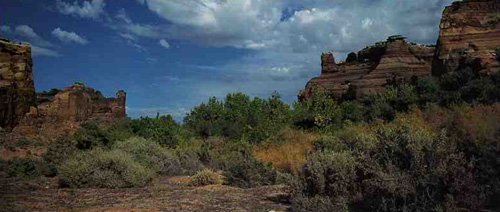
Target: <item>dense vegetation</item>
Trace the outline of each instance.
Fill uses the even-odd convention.
[[[2,169],[11,177],[59,176],[61,186],[118,188],[145,186],[158,175],[193,175],[189,184],[197,186],[221,183],[245,188],[286,182],[292,189],[291,201],[295,211],[465,211],[500,210],[500,156],[500,73],[479,73],[477,60],[464,60],[456,72],[417,78],[405,81],[395,79],[389,82],[385,92],[354,101],[350,97],[335,100],[327,94],[315,91],[312,98],[290,105],[283,103],[277,93],[266,99],[253,98],[241,93],[228,94],[224,99],[212,98],[191,110],[186,116],[183,124],[177,123],[170,115],[121,121],[104,129],[94,122],[83,124],[74,135],[61,136],[47,148],[41,158],[17,158],[2,162]],[[18,140],[17,145],[32,145],[30,140]],[[16,148],[6,144],[0,135],[0,141],[10,149]]]

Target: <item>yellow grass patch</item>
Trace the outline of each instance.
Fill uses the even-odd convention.
[[[285,130],[275,139],[269,141],[265,141],[260,145],[254,148],[253,152],[253,156],[264,162],[271,162],[273,167],[277,170],[297,174],[298,168],[301,165],[305,162],[307,152],[313,150],[314,142],[318,136],[312,133],[296,130]]]

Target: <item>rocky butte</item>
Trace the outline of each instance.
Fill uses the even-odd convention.
[[[321,72],[320,76],[313,78],[307,83],[306,88],[299,93],[299,100],[312,97],[313,88],[317,85],[325,91],[332,94],[336,99],[349,98],[359,98],[367,94],[377,93],[382,92],[387,81],[394,78],[426,75],[431,73],[432,60],[434,56],[435,47],[415,44],[406,42],[404,37],[400,36],[391,36],[384,42],[380,42],[372,46],[367,47],[357,53],[350,53],[345,62],[340,63],[336,63],[332,53],[323,53],[321,56]]]
[[[81,83],[77,83],[61,90],[53,89],[48,92],[35,93],[32,69],[31,48],[29,44],[19,44],[11,42],[5,39],[0,39],[0,127],[6,129],[15,135],[26,136],[39,136],[49,138],[55,135],[71,132],[77,129],[80,124],[93,120],[97,121],[101,125],[109,125],[118,120],[126,117],[126,93],[121,90],[117,92],[115,98],[106,98],[98,91]]]
[[[499,65],[494,52],[500,45],[500,0],[467,0],[459,2],[455,2],[444,9],[441,22],[439,26],[439,35],[436,47],[416,44],[406,42],[404,36],[391,36],[384,42],[379,42],[356,53],[350,53],[344,62],[336,63],[332,53],[322,53],[321,58],[321,74],[309,80],[304,89],[299,92],[298,97],[299,101],[312,97],[313,87],[317,87],[323,91],[331,94],[337,99],[359,99],[365,95],[382,92],[389,81],[402,78],[406,79],[429,74],[439,75],[448,72],[455,71],[464,60],[475,60],[479,62],[481,71],[491,73],[499,70]]]

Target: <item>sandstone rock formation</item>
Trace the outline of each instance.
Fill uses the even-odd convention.
[[[35,104],[35,93],[32,70],[31,48],[29,44],[24,44],[14,43],[0,37],[0,128],[12,129],[20,120]]]
[[[332,93],[336,99],[347,98],[361,98],[366,94],[382,92],[386,83],[395,78],[407,78],[432,73],[436,75],[454,71],[465,61],[475,61],[481,72],[494,73],[499,72],[500,66],[494,51],[500,47],[500,0],[466,0],[455,2],[444,9],[441,22],[438,41],[436,47],[420,45],[405,42],[402,36],[392,36],[386,41],[364,49],[357,53],[349,54],[345,63],[336,64],[331,53],[322,54],[321,58],[322,66],[321,74],[308,82],[304,90],[299,91],[299,101],[312,95],[312,90],[316,85],[324,92]]]
[[[52,134],[58,134],[72,131],[78,128],[79,124],[85,123],[90,120],[94,120],[103,125],[109,125],[113,123],[118,119],[126,117],[126,111],[125,107],[126,97],[126,93],[121,90],[117,92],[115,98],[105,98],[100,92],[95,90],[80,83],[76,83],[72,86],[59,90],[54,90],[47,92],[37,94],[37,109],[36,113],[30,113],[25,116],[14,130],[15,133],[27,135]]]
[[[434,73],[439,74],[456,70],[460,63],[460,60],[464,58],[477,58],[485,71],[490,72],[498,71],[499,67],[497,62],[493,53],[496,48],[500,46],[500,1],[496,0],[467,0],[463,1],[455,2],[452,5],[445,8],[439,28],[440,28],[436,54],[436,59],[434,62]]]
[[[408,78],[414,76],[426,75],[431,73],[431,66],[434,55],[435,47],[420,45],[406,42],[404,37],[398,36],[390,36],[386,42],[380,42],[373,46],[368,47],[356,53],[351,53],[346,62],[336,64],[332,53],[323,53],[321,56],[322,68],[320,76],[313,78],[307,83],[306,88],[299,93],[299,100],[311,97],[314,87],[317,86],[325,92],[331,93],[337,99],[346,98],[346,95],[352,98],[359,98],[366,94],[377,93],[383,91],[384,87],[388,80],[399,78]]]
[[[115,98],[106,98],[98,91],[79,83],[61,90],[54,89],[49,92],[35,93],[34,83],[32,69],[31,48],[29,44],[22,44],[14,43],[0,37],[0,128],[4,128],[12,134],[22,136],[37,136],[43,134],[47,137],[52,137],[59,134],[73,131],[78,128],[79,124],[84,123],[90,120],[95,120],[101,125],[108,125],[113,123],[118,119],[126,117],[126,93],[123,91],[118,91]]]

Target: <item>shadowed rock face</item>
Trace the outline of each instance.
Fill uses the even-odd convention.
[[[322,68],[320,76],[313,78],[307,83],[306,88],[299,93],[299,100],[311,97],[313,88],[317,86],[324,92],[332,93],[334,97],[338,99],[346,97],[345,95],[350,95],[354,98],[359,98],[367,94],[377,93],[383,91],[384,87],[388,80],[396,78],[407,78],[414,76],[426,75],[431,73],[431,66],[435,48],[406,42],[402,36],[391,37],[385,42],[377,43],[376,45],[368,47],[360,51],[356,54],[352,53],[348,62],[336,64],[332,53],[323,53],[321,56]]]
[[[14,43],[0,38],[0,127],[10,130],[16,125],[25,114],[29,112],[31,107],[35,106],[35,94],[32,70],[31,47],[27,44]]]
[[[444,9],[441,22],[439,26],[440,29],[436,54],[436,59],[434,62],[434,68],[433,73],[440,74],[447,72],[455,71],[463,58],[478,58],[484,70],[488,72],[493,72],[498,70],[498,63],[495,59],[493,52],[496,48],[500,46],[500,1],[496,0],[465,0],[467,1],[456,2]]]

